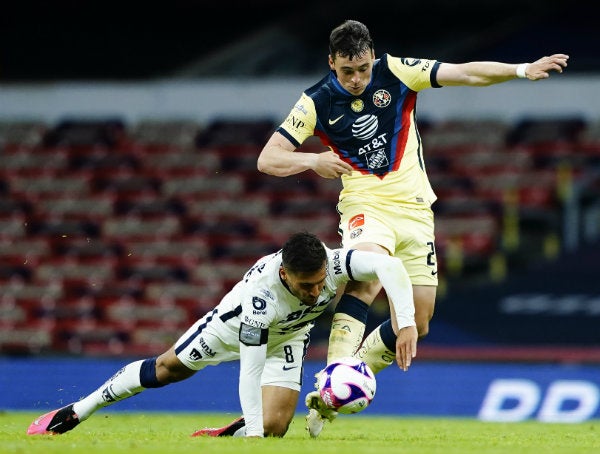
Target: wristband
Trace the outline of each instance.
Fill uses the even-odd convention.
[[[529,63],[521,63],[523,64],[519,64],[516,69],[516,76],[519,78],[526,78],[526,71],[528,64]]]

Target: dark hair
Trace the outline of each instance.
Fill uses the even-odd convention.
[[[340,25],[333,29],[330,35],[329,45],[330,55],[333,60],[336,56],[347,57],[351,59],[360,57],[366,52],[374,50],[374,44],[367,26],[360,22],[353,20],[346,20]]]
[[[327,258],[327,254],[324,246],[321,240],[311,233],[304,232],[300,232],[294,234],[287,240],[282,249],[282,260],[283,266],[289,273],[296,273],[300,272],[311,273],[320,270],[324,265]]]

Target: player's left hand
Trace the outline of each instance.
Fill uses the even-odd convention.
[[[405,327],[399,330],[396,342],[396,360],[398,365],[403,371],[407,371],[411,364],[412,360],[416,355],[417,351],[417,344],[418,334],[416,326],[408,326],[410,327]]]
[[[565,54],[554,54],[552,55],[543,57],[528,65],[526,71],[526,77],[530,80],[536,80],[548,78],[550,76],[549,71],[555,71],[562,74],[563,69],[567,67],[567,63],[569,56]]]

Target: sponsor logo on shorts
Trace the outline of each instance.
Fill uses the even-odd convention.
[[[194,348],[189,354],[189,359],[193,361],[196,361],[202,359],[202,355],[198,350]]]
[[[205,338],[201,337],[199,339],[199,343],[202,349],[203,353],[210,357],[214,357],[217,353],[213,350],[211,348],[204,339]]]
[[[357,238],[358,236],[362,234],[363,230],[364,229],[359,228],[354,230],[350,233],[350,238],[353,239]]]
[[[284,365],[283,368],[284,371],[286,371],[294,369],[298,367],[299,366],[290,366]]]
[[[349,230],[353,230],[360,226],[364,225],[364,214],[359,214],[354,216],[349,220],[348,224],[348,228]]]

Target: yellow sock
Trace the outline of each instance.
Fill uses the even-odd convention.
[[[392,351],[386,346],[381,337],[380,331],[380,327],[376,327],[366,338],[354,356],[365,362],[375,374],[392,364],[395,360],[395,352]]]
[[[363,339],[365,328],[365,324],[353,317],[345,313],[335,313],[332,320],[329,341],[327,360],[327,365],[337,358],[353,356],[360,345]]]

